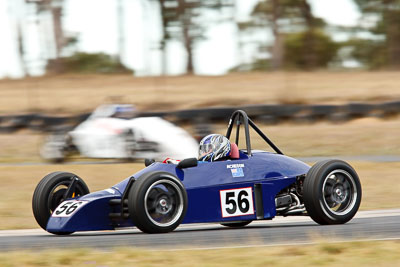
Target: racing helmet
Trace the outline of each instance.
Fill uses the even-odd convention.
[[[231,148],[230,142],[225,136],[218,134],[211,134],[206,136],[200,141],[199,150],[199,161],[216,161],[223,158],[228,156],[230,154]]]

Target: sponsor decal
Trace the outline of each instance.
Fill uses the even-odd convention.
[[[231,171],[232,177],[244,177],[244,173],[243,168],[244,168],[244,164],[229,164],[228,166],[227,164],[227,169],[230,169]]]
[[[231,173],[233,177],[244,177],[244,173],[242,168],[234,168],[236,169],[231,169]]]
[[[231,164],[227,165],[228,170],[229,169],[236,168],[243,168],[246,166],[243,164]]]

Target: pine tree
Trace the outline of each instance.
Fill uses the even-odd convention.
[[[322,28],[326,25],[323,20],[314,16],[311,11],[311,7],[307,0],[260,0],[254,8],[252,12],[252,20],[243,24],[242,29],[251,28],[266,29],[272,32],[274,38],[274,42],[271,49],[271,65],[272,69],[279,69],[287,65],[295,65],[300,64],[299,66],[310,69],[326,65],[326,61],[333,57],[332,53],[326,53],[325,48],[337,50],[331,45],[331,39],[324,34]],[[293,48],[297,52],[302,51],[301,55],[297,55],[298,61],[291,60],[291,55],[293,51],[287,51]],[[319,45],[329,45],[320,50]],[[324,55],[319,54],[324,49]],[[303,43],[293,44],[294,41]],[[325,56],[329,54],[329,57]]]
[[[160,45],[163,52],[163,68],[165,74],[166,64],[166,46],[169,40],[177,40],[181,42],[187,54],[186,73],[192,74],[194,71],[194,50],[197,43],[205,38],[205,32],[207,28],[211,24],[221,20],[221,18],[210,21],[205,21],[204,18],[205,13],[212,11],[226,11],[225,8],[232,8],[234,5],[234,0],[157,0],[160,5],[160,11],[162,23],[162,28],[163,36]]]
[[[358,44],[365,50],[366,54],[361,54],[357,50],[355,54],[372,67],[382,67],[382,64],[392,68],[400,68],[400,0],[355,0],[355,1],[363,15],[364,19],[372,18],[377,21],[366,29],[379,38],[375,38],[370,42],[374,46],[364,47],[369,43],[358,40]],[[371,58],[370,50],[375,50],[375,52]],[[379,39],[380,36],[384,38]]]

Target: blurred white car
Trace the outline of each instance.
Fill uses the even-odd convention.
[[[83,122],[71,131],[62,133],[54,133],[48,137],[40,152],[41,156],[47,160],[60,162],[66,159],[70,155],[76,152],[85,157],[92,158],[138,159],[149,158],[153,158],[157,160],[162,160],[168,157],[176,159],[182,159],[192,157],[197,157],[198,149],[198,144],[196,140],[189,135],[186,131],[163,119],[158,117],[140,117],[134,118],[135,110],[132,105],[116,105],[103,105],[99,107]]]

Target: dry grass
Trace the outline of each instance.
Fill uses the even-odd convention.
[[[37,134],[27,131],[20,131],[22,132],[11,134],[0,134],[0,162],[17,162],[36,161],[40,161],[39,150],[43,142],[45,138],[41,135]]]
[[[400,208],[400,203],[398,199],[398,194],[400,191],[400,179],[398,173],[400,166],[400,162],[392,163],[382,163],[360,162],[350,162],[357,172],[361,180],[363,193],[361,207],[362,210],[366,210],[388,208]]]
[[[31,209],[31,198],[35,187],[39,180],[49,172],[62,170],[72,172],[77,174],[84,179],[92,192],[110,187],[132,174],[143,168],[144,164],[137,164],[90,165],[66,165],[9,167],[0,166],[0,196],[0,229],[34,228],[38,227],[33,217]],[[362,210],[376,209],[381,208],[400,208],[398,197],[398,192],[400,192],[400,185],[398,175],[398,171],[400,168],[400,163],[378,163],[352,162],[353,165],[359,174],[362,183],[363,191],[363,198],[361,206]]]
[[[218,106],[252,104],[281,103],[342,103],[352,101],[377,101],[400,98],[400,76],[398,72],[270,72],[266,73],[231,74],[224,76],[213,77],[201,76],[163,77],[137,78],[130,75],[69,75],[34,78],[19,80],[0,80],[0,113],[16,113],[35,110],[61,113],[65,112],[72,113],[91,110],[98,105],[107,102],[123,102],[134,103],[142,110],[170,110],[209,106]]]
[[[155,251],[133,248],[118,248],[107,252],[93,249],[71,249],[36,251],[0,252],[0,261],[3,267],[20,266],[138,266],[264,266],[379,266],[400,266],[400,241],[372,242],[332,243],[322,243],[314,245],[300,246],[286,246],[224,249],[202,250],[168,251]]]

